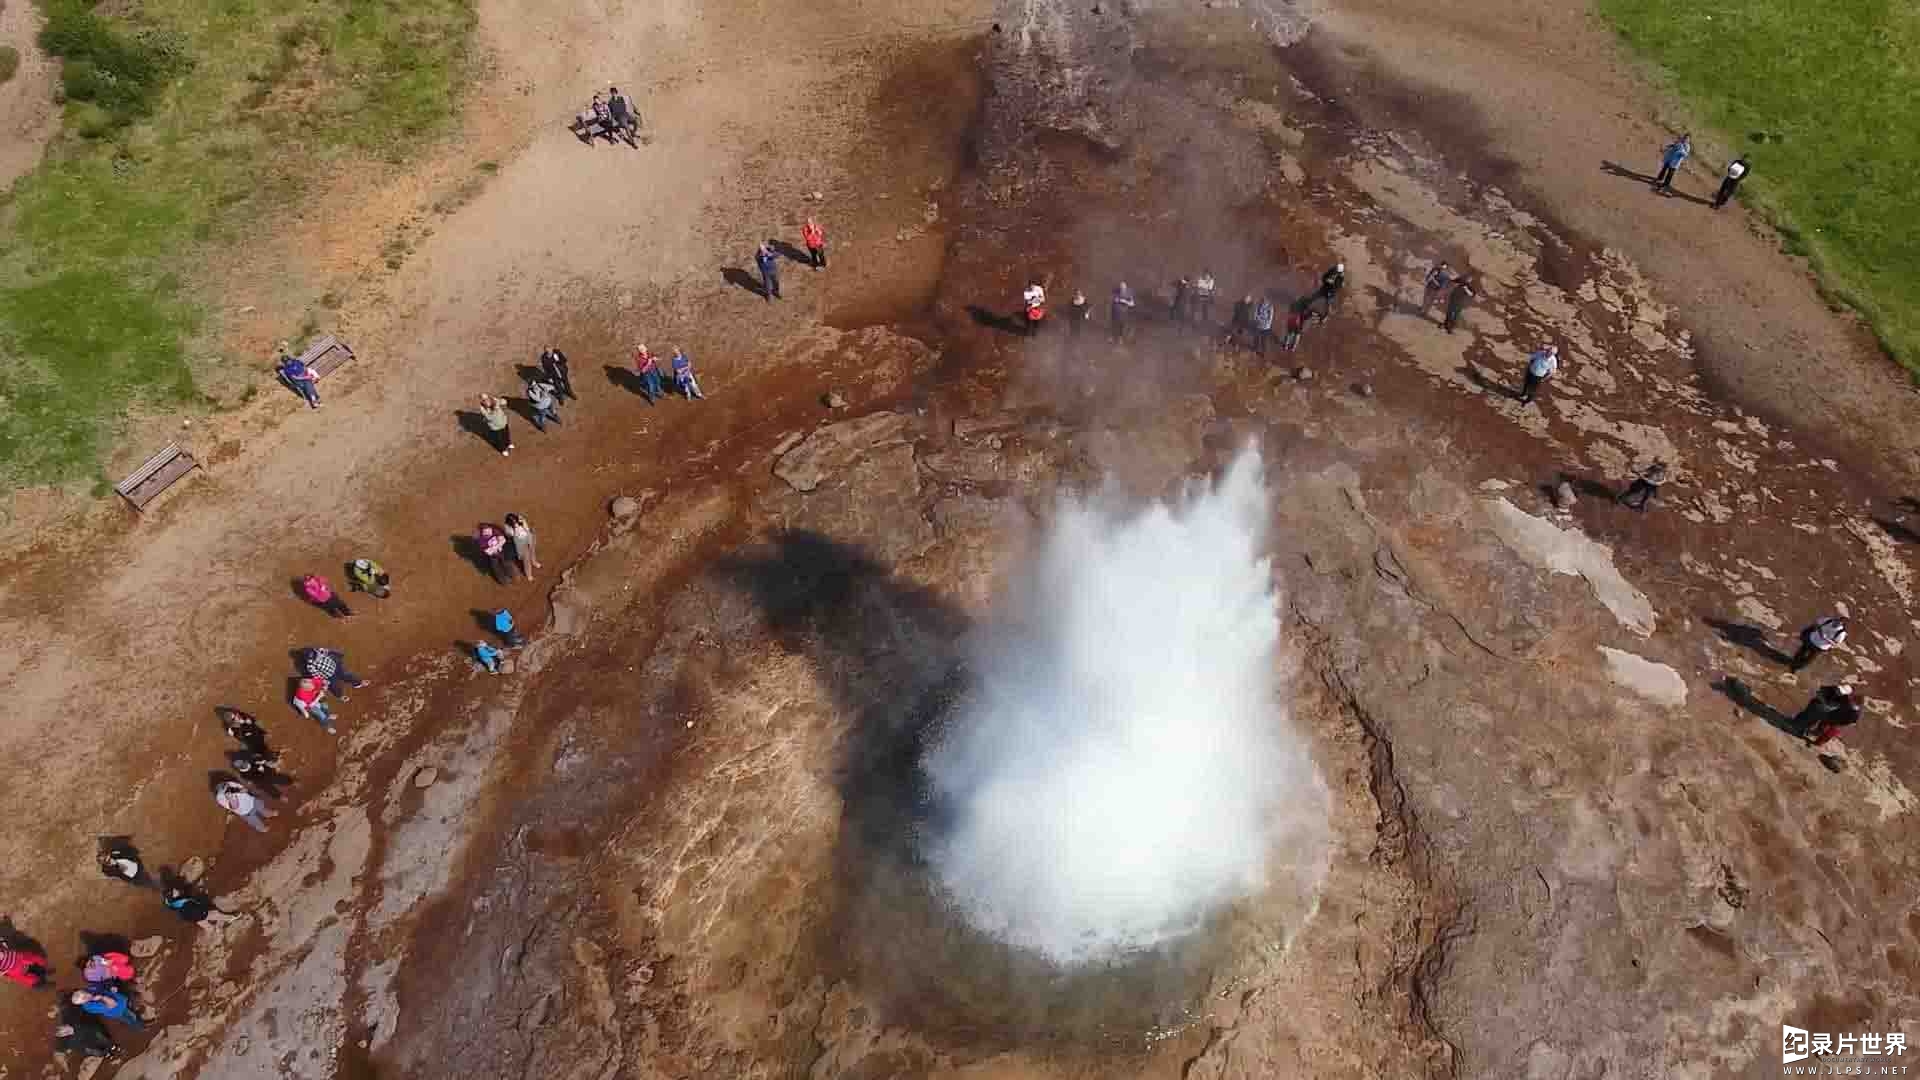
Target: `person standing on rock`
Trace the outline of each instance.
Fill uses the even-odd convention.
[[[535,546],[536,540],[534,532],[524,518],[515,512],[505,516],[505,535],[512,545],[514,558],[526,578],[531,579],[541,566],[536,556]]]
[[[1789,662],[1789,670],[1796,673],[1811,665],[1814,661],[1845,642],[1848,626],[1846,618],[1835,615],[1822,618],[1801,630],[1799,648]]]
[[[1083,291],[1076,290],[1071,301],[1067,318],[1069,338],[1078,339],[1084,326],[1090,319],[1091,315],[1090,305]]]
[[[1026,336],[1036,335],[1045,316],[1046,297],[1044,287],[1038,279],[1029,282],[1022,294],[1023,330]]]
[[[1683,133],[1678,139],[1666,146],[1663,150],[1660,169],[1652,186],[1654,191],[1663,195],[1671,194],[1671,185],[1677,171],[1691,154],[1690,133]]]
[[[1821,686],[1806,706],[1794,717],[1795,733],[1811,745],[1822,745],[1837,735],[1840,728],[1857,723],[1861,711],[1850,684]]]
[[[565,354],[556,347],[550,345],[540,354],[538,365],[543,377],[560,395],[569,400],[577,400],[577,395],[571,386],[569,361]]]
[[[1452,269],[1446,261],[1442,260],[1431,267],[1425,277],[1421,313],[1424,317],[1440,299],[1444,297],[1454,280]]]
[[[1749,170],[1748,162],[1743,157],[1736,157],[1728,166],[1712,203],[1713,209],[1719,209],[1731,200]]]
[[[1252,348],[1263,359],[1273,331],[1275,316],[1274,304],[1269,296],[1262,296],[1255,305],[1251,314]]]
[[[1529,356],[1519,400],[1523,404],[1532,404],[1540,385],[1557,371],[1558,361],[1557,346],[1549,344]]]
[[[822,226],[810,216],[805,219],[802,228],[802,239],[813,267],[817,270],[825,268],[827,264],[825,231]]]
[[[1113,340],[1117,342],[1124,339],[1127,321],[1136,305],[1135,293],[1124,280],[1119,282],[1113,291],[1110,304],[1110,332]]]
[[[292,705],[303,717],[315,721],[330,735],[337,734],[329,706],[325,702],[326,680],[312,677],[298,679],[292,698]]]
[[[703,400],[704,396],[698,384],[690,358],[683,349],[676,348],[671,359],[671,368],[677,391],[688,401]]]
[[[1452,333],[1462,316],[1467,305],[1475,295],[1475,289],[1469,280],[1463,277],[1456,281],[1449,293],[1443,327],[1448,333]]]
[[[1323,274],[1316,297],[1320,305],[1318,320],[1324,322],[1334,312],[1346,281],[1344,262],[1338,262]]]
[[[0,977],[31,989],[41,989],[51,984],[51,968],[45,955],[23,946],[0,938]]]
[[[770,303],[774,300],[781,298],[779,276],[778,257],[769,243],[763,242],[758,247],[755,254],[755,261],[761,280],[763,297]]]
[[[344,653],[331,649],[316,647],[305,650],[302,657],[302,669],[306,676],[324,680],[329,692],[343,702],[350,699],[344,688],[360,689],[370,685],[369,681],[359,677],[344,667]]]
[[[1212,313],[1217,287],[1216,281],[1210,270],[1204,268],[1198,277],[1194,279],[1191,306],[1192,322],[1204,332],[1212,330]]]
[[[309,573],[301,579],[300,587],[303,594],[308,601],[335,618],[351,618],[353,613],[346,603],[334,592],[330,584],[324,576]]]
[[[1618,503],[1639,512],[1644,512],[1651,501],[1658,496],[1660,486],[1666,481],[1668,471],[1664,462],[1657,460],[1633,480],[1629,486],[1617,499]]]
[[[509,419],[503,399],[484,393],[479,396],[479,411],[488,441],[502,457],[508,456],[515,446],[509,427]]]
[[[635,345],[634,362],[636,374],[639,380],[642,395],[650,405],[654,405],[663,394],[662,378],[657,360],[645,343]]]

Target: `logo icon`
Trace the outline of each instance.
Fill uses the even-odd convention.
[[[1810,1044],[1808,1031],[1800,1028],[1782,1025],[1783,1063],[1797,1062],[1810,1056]]]

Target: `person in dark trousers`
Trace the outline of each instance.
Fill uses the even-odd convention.
[[[1663,461],[1656,461],[1633,480],[1629,486],[1617,499],[1619,504],[1643,513],[1651,501],[1658,496],[1660,487],[1667,478],[1668,471]]]
[[[1744,157],[1736,157],[1728,166],[1712,203],[1713,209],[1719,209],[1732,199],[1742,181],[1749,171],[1749,167]]]
[[[0,977],[31,989],[39,989],[50,985],[52,970],[47,958],[42,954],[19,944],[0,939]]]
[[[537,558],[536,535],[524,517],[517,513],[508,513],[504,520],[504,532],[511,544],[513,557],[525,578],[531,579],[542,566]]]
[[[509,537],[500,529],[490,524],[482,524],[475,532],[475,542],[484,558],[490,573],[498,584],[507,585],[513,581],[513,568],[508,551]]]
[[[302,671],[304,675],[325,680],[329,692],[343,702],[350,698],[343,688],[361,689],[371,684],[345,668],[343,652],[327,648],[314,647],[305,650],[302,657]]]
[[[1448,298],[1443,328],[1450,333],[1455,329],[1467,305],[1475,295],[1475,290],[1471,282],[1463,277],[1454,284]]]
[[[143,864],[136,849],[125,843],[113,843],[104,848],[99,855],[99,866],[104,876],[144,888],[153,887],[154,883]]]
[[[1690,134],[1684,132],[1678,139],[1668,145],[1663,149],[1660,169],[1651,187],[1656,193],[1670,194],[1672,181],[1677,171],[1691,154]]]
[[[114,989],[98,990],[74,990],[68,997],[68,1001],[88,1013],[105,1019],[117,1021],[137,1030],[145,1027],[144,1021],[134,1009],[130,998],[124,992]]]
[[[183,921],[193,924],[218,926],[237,920],[239,916],[219,909],[208,894],[188,882],[178,874],[162,869],[162,900],[165,907]]]
[[[1850,684],[1820,686],[1806,706],[1794,717],[1795,733],[1811,745],[1821,745],[1833,738],[1840,728],[1858,723],[1861,709]]]
[[[1262,296],[1254,306],[1251,317],[1252,347],[1257,354],[1264,358],[1273,331],[1275,315],[1275,309],[1270,297]]]
[[[243,748],[228,752],[227,759],[232,770],[244,781],[262,790],[271,798],[278,799],[282,797],[282,789],[293,783],[293,778],[279,771],[277,767],[279,759],[277,754],[260,754]]]
[[[350,618],[354,614],[344,601],[333,590],[326,578],[320,575],[309,574],[301,579],[301,591],[307,600],[334,618]]]
[[[1134,292],[1125,281],[1120,281],[1112,292],[1110,307],[1110,333],[1113,340],[1117,342],[1124,339],[1127,321],[1136,305]]]
[[[640,383],[642,396],[653,406],[664,393],[661,373],[657,359],[645,343],[635,345],[634,360],[635,370]]]
[[[1835,615],[1822,618],[1801,630],[1799,648],[1789,662],[1789,670],[1796,673],[1811,665],[1814,661],[1845,642],[1848,624],[1844,617]]]
[[[610,87],[607,99],[607,107],[610,121],[614,129],[625,134],[631,145],[638,125],[637,115],[628,98],[619,91],[617,87]]]
[[[550,345],[540,355],[538,364],[544,378],[560,395],[570,400],[577,400],[577,396],[571,386],[569,362],[565,354],[556,347]]]
[[[1193,323],[1203,331],[1210,331],[1212,327],[1212,316],[1214,301],[1217,290],[1217,283],[1210,270],[1204,269],[1194,281],[1191,302],[1191,316]]]
[[[1425,277],[1421,312],[1423,316],[1439,301],[1445,296],[1455,278],[1450,265],[1443,259],[1431,267]]]
[[[494,631],[508,648],[518,648],[526,645],[526,639],[516,629],[513,617],[509,609],[503,608],[495,611],[492,615],[492,626]]]
[[[1339,262],[1325,272],[1322,276],[1316,296],[1321,306],[1318,316],[1319,321],[1325,321],[1334,311],[1344,287],[1346,279],[1343,262]]]
[[[1234,304],[1230,317],[1230,324],[1222,343],[1230,347],[1244,339],[1251,343],[1254,302],[1252,295],[1248,294]]]
[[[802,239],[812,265],[816,270],[825,268],[827,264],[825,231],[813,217],[808,217],[802,225]]]
[[[1558,370],[1557,346],[1548,345],[1529,356],[1519,400],[1522,404],[1532,404],[1540,385]]]
[[[543,432],[547,423],[559,424],[558,403],[555,389],[542,379],[528,379],[523,387],[530,409],[532,421],[537,431]]]
[[[688,401],[704,400],[704,395],[699,386],[690,358],[683,349],[675,348],[670,364],[677,391]]]
[[[1294,304],[1290,308],[1285,324],[1285,332],[1282,339],[1281,346],[1284,351],[1291,352],[1296,350],[1304,331],[1307,317],[1305,308],[1299,304]]]
[[[321,404],[317,390],[317,375],[299,359],[283,354],[276,370],[278,374],[292,389],[306,400],[311,409],[319,409]]]
[[[265,731],[251,714],[229,707],[221,706],[216,712],[229,736],[235,739],[243,747],[256,753],[265,754],[270,752]]]
[[[379,562],[367,558],[357,558],[348,566],[348,580],[352,589],[367,593],[376,598],[385,599],[391,596],[391,577]]]
[[[1071,301],[1067,317],[1069,337],[1077,339],[1086,323],[1090,321],[1091,313],[1090,305],[1083,292],[1076,290]]]
[[[256,832],[264,833],[270,831],[266,819],[277,816],[277,811],[267,807],[263,799],[236,779],[221,780],[214,788],[214,797],[217,804],[245,823]],[[325,726],[329,734],[335,734],[329,719]]]
[[[763,242],[758,246],[754,258],[761,279],[763,295],[768,302],[781,298],[779,277],[778,258],[770,244]]]
[[[83,1009],[67,1003],[62,1008],[59,1022],[54,1029],[53,1045],[57,1053],[76,1053],[85,1058],[111,1059],[120,1055],[121,1049],[101,1022]]]
[[[480,394],[479,399],[479,410],[488,441],[502,457],[508,456],[515,447],[509,426],[509,417],[503,400],[490,394]]]
[[[1184,322],[1187,314],[1187,307],[1192,287],[1191,279],[1183,275],[1173,283],[1171,302],[1169,308],[1169,322],[1177,324]]]

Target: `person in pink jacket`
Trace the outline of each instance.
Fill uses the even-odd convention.
[[[325,577],[310,573],[301,579],[300,588],[305,597],[312,603],[335,618],[351,617],[353,613],[344,601],[334,591]]]

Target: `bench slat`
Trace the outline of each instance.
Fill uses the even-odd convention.
[[[334,335],[325,335],[309,344],[298,358],[314,372],[316,381],[323,378],[354,357],[352,349]]]
[[[115,491],[128,501],[135,510],[143,510],[145,506],[179,479],[200,466],[197,459],[174,442],[151,457],[137,470],[115,486]]]

